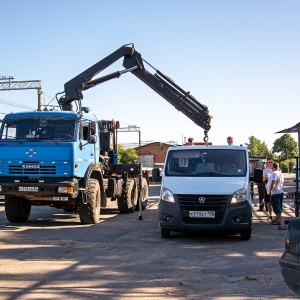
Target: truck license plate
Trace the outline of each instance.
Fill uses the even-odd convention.
[[[215,218],[215,211],[189,211],[189,217],[192,218]]]
[[[19,191],[23,191],[22,192],[24,191],[29,192],[38,192],[38,187],[19,187]]]

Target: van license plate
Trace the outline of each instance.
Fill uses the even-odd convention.
[[[189,217],[192,218],[215,218],[215,211],[189,211]]]
[[[19,191],[36,192],[38,192],[38,187],[19,187]]]

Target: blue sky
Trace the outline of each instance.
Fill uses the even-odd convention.
[[[125,44],[132,42],[145,59],[172,79],[185,90],[189,91],[201,103],[207,106],[213,117],[208,139],[214,144],[226,144],[226,136],[233,135],[237,144],[247,143],[251,135],[267,143],[269,149],[280,135],[274,133],[299,123],[300,69],[300,1],[254,0],[250,1],[232,0],[154,0],[148,1],[44,0],[10,1],[0,0],[1,39],[0,56],[0,76],[13,76],[15,80],[42,80],[43,103],[48,104],[57,92],[62,92],[66,82]],[[99,119],[119,119],[122,128],[134,124],[141,128],[142,141],[176,142],[181,143],[184,137],[193,136],[196,141],[203,141],[203,130],[130,73],[84,92],[83,106],[90,106]],[[0,99],[37,108],[37,94],[35,90],[0,92]],[[138,133],[119,133],[119,142],[138,143]],[[0,113],[16,112],[24,109],[0,103]],[[100,75],[124,69],[120,60],[104,71]],[[296,141],[298,135],[292,134]]]

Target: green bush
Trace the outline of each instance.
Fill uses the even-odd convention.
[[[283,173],[287,173],[289,171],[290,173],[294,172],[295,164],[295,162],[296,161],[288,159],[290,160],[285,160],[280,162],[280,169],[281,169]]]

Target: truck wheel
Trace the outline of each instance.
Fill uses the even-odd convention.
[[[135,181],[132,179],[128,179],[126,183],[126,188],[123,192],[121,197],[118,197],[117,202],[119,211],[122,213],[131,213],[135,210],[138,200],[138,190],[136,186]]]
[[[142,181],[141,194],[142,206],[142,210],[145,210],[147,206],[148,198],[148,184],[146,178],[142,177]],[[137,201],[136,211],[137,210],[139,210],[139,201]]]
[[[97,224],[99,220],[100,212],[100,188],[99,183],[96,179],[90,178],[87,182],[86,195],[86,199],[83,199],[84,196],[81,192],[78,200],[79,210],[79,214],[80,220],[82,224]]]
[[[250,240],[252,232],[252,222],[250,222],[249,227],[245,230],[240,233],[241,235],[241,239],[246,240]]]
[[[164,238],[170,238],[171,234],[170,235],[170,230],[165,228],[161,228],[161,237]]]
[[[5,203],[5,210],[8,221],[14,223],[25,222],[28,220],[31,210],[31,206],[29,203],[29,201],[23,198],[19,197],[12,197],[6,196]]]

